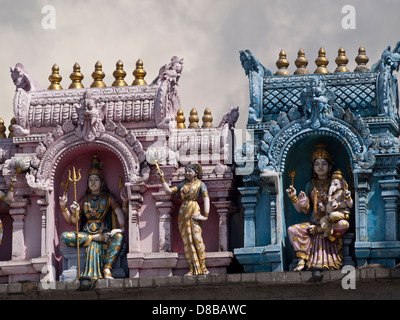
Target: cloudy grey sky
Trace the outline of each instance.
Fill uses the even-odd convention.
[[[389,45],[393,47],[400,38],[400,1],[396,0],[247,0],[129,0],[106,1],[102,0],[81,1],[75,0],[0,0],[0,39],[2,46],[0,64],[0,91],[1,103],[0,114],[7,126],[13,116],[12,104],[15,88],[10,77],[9,67],[21,62],[32,76],[46,89],[49,84],[48,77],[54,62],[58,64],[63,78],[61,85],[68,89],[73,63],[78,62],[85,77],[83,83],[87,88],[91,85],[95,62],[100,59],[106,76],[104,80],[108,86],[114,81],[112,74],[119,59],[123,60],[127,83],[132,83],[135,63],[140,57],[144,62],[144,68],[147,72],[146,80],[150,82],[156,77],[161,66],[168,63],[173,55],[184,59],[184,70],[180,80],[179,95],[187,120],[191,108],[196,108],[201,116],[206,107],[211,108],[214,118],[214,124],[218,124],[223,114],[232,106],[239,106],[241,115],[237,127],[244,129],[248,114],[249,96],[248,80],[239,61],[239,50],[250,49],[265,66],[275,73],[279,50],[285,49],[290,63],[289,71],[293,72],[298,49],[303,48],[309,61],[308,69],[313,72],[318,49],[323,46],[331,63],[327,66],[332,72],[336,67],[334,61],[341,44],[345,49],[351,71],[356,66],[354,60],[360,45],[364,45],[370,58],[369,67],[380,58],[382,51]],[[56,10],[56,26],[54,30],[47,30],[42,27],[42,7],[51,4]],[[355,7],[355,29],[343,29],[341,20],[347,15],[341,11],[346,4]]]

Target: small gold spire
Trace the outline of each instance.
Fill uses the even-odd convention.
[[[127,84],[124,79],[126,75],[126,73],[123,69],[123,63],[121,60],[117,60],[119,61],[116,64],[116,69],[113,73],[115,80],[112,85],[113,86],[126,86]]]
[[[71,85],[70,83],[69,89],[77,89],[84,88],[83,84],[80,82],[82,81],[84,77],[82,73],[80,71],[80,65],[76,62],[73,67],[73,71],[70,75],[70,78],[72,81]]]
[[[13,125],[16,124],[16,119],[17,118],[13,117],[10,122],[10,124],[8,128],[9,129],[9,133],[8,138],[13,138],[14,136],[13,132],[14,130]]]
[[[295,61],[295,64],[297,68],[294,73],[295,74],[309,74],[308,70],[306,68],[308,64],[308,60],[305,57],[305,53],[303,49],[300,49],[298,52],[298,57]]]
[[[94,80],[90,87],[92,88],[95,87],[106,87],[106,85],[103,81],[104,76],[105,78],[105,74],[102,70],[102,65],[100,61],[97,61],[96,65],[95,63],[95,70],[92,74],[92,77]]]
[[[358,54],[355,60],[357,64],[357,66],[354,71],[355,72],[361,72],[370,71],[370,70],[367,66],[369,59],[366,54],[366,50],[364,46],[362,45],[361,45],[358,51]]]
[[[317,68],[314,72],[314,74],[325,73],[330,73],[327,68],[326,68],[329,63],[328,59],[326,58],[326,54],[324,49],[321,47],[318,52],[318,57],[315,61],[316,66],[317,64]]]
[[[185,123],[185,118],[183,114],[183,112],[180,108],[177,112],[177,115],[175,119],[177,123],[177,129],[184,129],[186,128]]]
[[[202,123],[202,128],[212,128],[213,126],[212,124],[213,118],[211,114],[211,110],[208,108],[206,108],[204,112],[204,114],[202,118],[203,124]]]
[[[146,72],[143,68],[143,62],[140,58],[136,63],[136,68],[133,72],[135,79],[132,84],[133,86],[136,85],[145,85],[147,84],[143,77],[145,77],[147,73]]]
[[[3,138],[7,138],[6,133],[5,135],[6,129],[6,125],[5,127],[3,118],[0,118],[0,139]]]
[[[197,114],[197,110],[193,108],[190,113],[189,122],[190,122],[189,127],[190,128],[199,128],[198,121],[199,123],[199,118]]]
[[[289,63],[287,59],[286,58],[286,52],[282,49],[279,54],[279,58],[276,62],[276,67],[277,65],[278,69],[275,74],[275,75],[280,76],[285,75],[289,75],[287,68],[289,65]]]
[[[345,49],[341,46],[338,51],[338,56],[335,60],[336,63],[338,67],[336,68],[334,72],[349,72],[349,71],[346,66],[349,60],[348,59],[345,54]]]
[[[59,68],[57,64],[54,64],[52,68],[52,73],[48,78],[51,83],[49,87],[48,86],[48,90],[61,90],[62,88],[60,84],[60,83],[62,79],[61,75],[59,73]]]

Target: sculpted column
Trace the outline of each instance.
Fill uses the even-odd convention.
[[[400,196],[399,189],[400,180],[380,180],[379,183],[382,189],[381,195],[385,203],[385,241],[394,241],[398,240],[398,210],[399,200]]]
[[[44,256],[46,253],[47,248],[46,245],[46,226],[47,222],[46,220],[48,205],[48,201],[47,203],[46,198],[41,198],[37,200],[37,204],[40,206],[41,218],[41,256]]]
[[[129,226],[129,253],[135,253],[140,252],[140,232],[139,228],[140,214],[140,209],[143,201],[143,197],[138,191],[137,186],[132,186],[132,191],[129,197],[129,222],[128,220]]]
[[[368,200],[369,194],[371,187],[368,182],[369,178],[369,174],[360,173],[356,172],[354,176],[355,196],[355,243],[354,245],[356,254],[357,266],[362,266],[367,264],[367,259],[369,258],[371,249],[368,240]]]
[[[128,231],[129,251],[127,255],[128,264],[129,270],[129,277],[139,277],[139,270],[143,263],[143,255],[140,251],[140,230],[139,226],[140,216],[140,210],[142,205],[143,199],[142,194],[141,196],[143,186],[139,185],[129,185],[128,188],[129,210],[128,219]]]
[[[156,200],[156,206],[158,210],[159,214],[159,252],[171,252],[172,247],[171,246],[171,213],[173,209],[173,204],[171,201],[171,195],[168,195],[163,191],[151,193]]]
[[[228,226],[229,218],[228,214],[231,207],[231,201],[228,201],[224,198],[220,198],[219,201],[213,201],[213,205],[217,208],[217,212],[219,217],[219,251],[227,251],[228,249],[228,243],[229,235],[228,230],[229,230]]]
[[[259,187],[243,187],[238,189],[242,195],[241,201],[244,208],[244,247],[254,247],[256,243],[255,240],[255,215],[258,198],[258,196],[260,189]]]
[[[25,224],[26,208],[28,204],[28,200],[20,196],[15,196],[13,202],[9,204],[11,208],[9,212],[10,215],[13,219],[12,242],[12,260],[25,260]]]

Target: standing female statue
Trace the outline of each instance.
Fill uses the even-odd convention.
[[[306,185],[306,192],[301,191],[297,197],[295,187],[290,186],[286,191],[297,212],[306,214],[312,211],[311,221],[290,226],[288,230],[289,239],[295,251],[298,263],[294,271],[300,271],[307,267],[307,269],[315,270],[332,269],[330,270],[340,269],[342,265],[342,237],[349,228],[349,222],[345,219],[339,219],[332,224],[332,236],[327,238],[321,226],[321,219],[327,215],[326,209],[328,202],[329,190],[331,186],[333,160],[327,149],[327,145],[321,141],[315,147],[312,156],[313,175],[310,182]]]
[[[88,174],[87,187],[86,193],[78,203],[74,201],[70,207],[71,213],[67,207],[67,195],[66,193],[58,199],[64,219],[71,224],[75,224],[78,217],[80,224],[80,230],[78,236],[76,232],[66,232],[62,233],[61,238],[62,242],[72,247],[76,246],[79,238],[79,247],[86,247],[84,270],[80,276],[85,276],[94,279],[103,278],[112,278],[111,270],[114,263],[120,250],[125,226],[125,216],[124,211],[127,212],[127,202],[125,196],[121,190],[121,197],[123,200],[123,210],[108,189],[103,178],[103,171],[98,157],[94,156],[91,162],[91,167]],[[117,228],[117,222],[121,228]]]
[[[164,191],[168,194],[179,192],[183,201],[179,211],[178,221],[179,229],[183,241],[184,247],[185,257],[189,265],[189,272],[185,275],[195,275],[208,274],[209,272],[206,267],[205,260],[205,246],[202,237],[202,222],[208,219],[210,203],[206,186],[200,179],[202,171],[201,164],[188,164],[185,168],[185,180],[175,187],[170,188],[165,181],[162,170],[158,171]],[[204,201],[204,217],[200,211],[200,207],[197,201],[201,195]]]

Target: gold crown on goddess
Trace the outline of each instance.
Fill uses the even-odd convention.
[[[326,144],[322,141],[316,145],[312,154],[312,162],[313,164],[315,160],[320,159],[324,159],[328,161],[331,165],[333,162],[333,161],[332,157],[328,151],[328,148]]]
[[[97,155],[94,155],[91,161],[91,167],[89,171],[88,176],[93,175],[98,175],[102,180],[103,178],[103,173],[102,164],[99,159]]]

